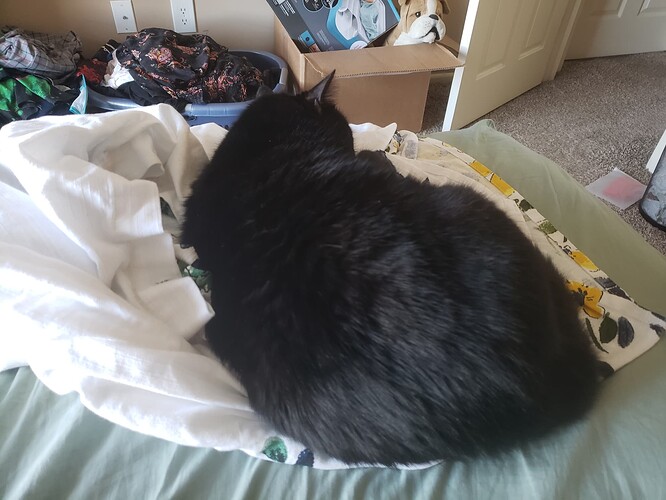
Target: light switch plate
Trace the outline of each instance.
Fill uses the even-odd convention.
[[[112,0],[110,2],[116,27],[117,33],[132,33],[137,32],[137,27],[134,15],[132,2],[128,0]]]

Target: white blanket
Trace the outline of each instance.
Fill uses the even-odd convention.
[[[241,385],[212,357],[189,342],[213,315],[192,279],[180,277],[171,236],[163,231],[159,195],[172,202],[181,199],[196,174],[208,159],[204,149],[183,118],[169,106],[163,105],[136,110],[92,116],[54,117],[8,125],[0,131],[0,313],[3,325],[0,337],[0,370],[28,364],[43,383],[59,394],[76,391],[88,408],[106,419],[129,428],[183,444],[231,450],[248,447],[259,452],[270,433],[250,409]],[[205,128],[217,132],[217,143],[223,136],[223,128]]]
[[[250,408],[244,389],[207,348],[200,334],[213,313],[192,279],[180,277],[172,236],[163,229],[160,196],[168,202],[178,218],[181,214],[180,205],[194,179],[227,132],[216,124],[191,128],[171,106],[161,105],[98,115],[50,117],[10,124],[0,129],[0,351],[0,370],[28,365],[45,385],[60,395],[76,391],[84,405],[103,418],[136,431],[186,445],[228,450],[240,449],[253,456],[290,463],[307,463],[311,453],[298,443],[275,435]],[[346,468],[344,464],[318,454],[313,465],[319,468]],[[385,132],[379,140],[386,142],[393,132]]]
[[[179,275],[172,236],[163,230],[159,196],[167,200],[177,216],[190,184],[224,136],[224,130],[214,125],[191,128],[171,106],[157,106],[91,116],[54,117],[14,123],[0,130],[0,366],[0,370],[29,365],[42,382],[59,394],[77,391],[84,405],[100,416],[128,428],[182,444],[227,450],[240,449],[254,456],[324,468],[342,468],[346,465],[311,452],[300,444],[276,435],[251,411],[244,390],[208,350],[199,335],[212,313],[192,280]],[[432,159],[444,155],[455,168],[447,169],[440,164],[394,157],[398,170],[436,182],[482,183],[465,176],[466,162],[440,148],[432,149]],[[357,143],[383,148],[392,137],[395,127],[377,131],[358,130]],[[626,358],[613,364],[617,368],[646,350],[657,338],[638,335],[630,350],[621,349]],[[497,201],[520,224],[525,223],[514,202],[498,195]],[[400,151],[417,150],[415,144]]]

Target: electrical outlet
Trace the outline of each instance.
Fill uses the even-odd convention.
[[[174,28],[174,31],[181,33],[189,33],[196,32],[196,20],[193,0],[171,0],[171,5]]]
[[[137,28],[131,0],[126,0],[122,1],[118,0],[112,0],[110,2],[116,27],[117,33],[132,33],[137,32]]]

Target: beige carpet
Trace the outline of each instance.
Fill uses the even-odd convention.
[[[546,82],[482,117],[494,121],[498,130],[511,136],[531,149],[551,159],[560,165],[581,184],[586,185],[608,173],[616,167],[645,184],[650,180],[650,174],[644,167],[666,127],[666,52],[566,61],[562,70],[553,81]],[[431,82],[422,133],[440,131],[450,84],[445,79],[436,78]],[[618,214],[656,248],[666,255],[666,233],[647,223],[638,212],[637,203],[623,211],[609,204]]]

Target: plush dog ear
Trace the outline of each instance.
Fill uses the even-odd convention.
[[[335,70],[334,70],[317,84],[313,88],[306,92],[306,99],[313,101],[318,105],[325,99],[328,91],[329,86],[335,74]]]
[[[447,0],[441,0],[442,5],[444,14],[448,14],[450,13],[450,9]]]

